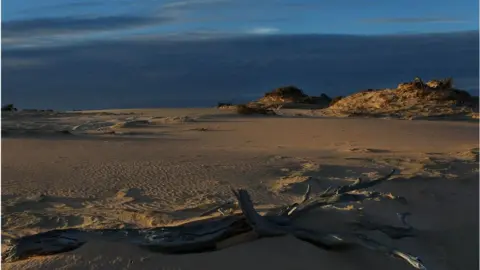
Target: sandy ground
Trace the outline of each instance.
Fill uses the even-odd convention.
[[[394,178],[375,189],[407,198],[407,205],[387,200],[371,201],[315,211],[299,221],[307,227],[326,230],[337,228],[356,218],[359,209],[371,218],[389,224],[397,224],[395,212],[412,212],[410,223],[420,232],[417,237],[398,240],[384,240],[389,244],[421,257],[429,269],[478,269],[479,245],[478,124],[469,122],[389,120],[382,119],[320,118],[309,112],[286,111],[283,117],[244,117],[213,109],[157,109],[149,110],[96,111],[65,113],[19,113],[2,115],[2,240],[57,228],[143,228],[179,223],[196,217],[208,208],[231,198],[230,188],[247,188],[258,206],[280,205],[297,201],[308,183],[315,194],[329,187],[348,183],[359,177],[372,178],[388,173],[393,167],[399,171]],[[94,238],[79,249],[59,255],[39,257],[1,265],[7,269],[323,269],[414,269],[405,262],[365,249],[336,252],[325,251],[290,237],[279,237],[259,240],[211,253],[169,256],[149,252],[127,243],[114,243]]]

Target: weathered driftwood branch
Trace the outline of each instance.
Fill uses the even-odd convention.
[[[425,270],[427,269],[420,258],[399,250],[384,245],[362,234],[356,234],[357,243],[366,248],[373,250],[378,251],[393,257],[404,260],[412,266],[417,269]]]
[[[388,180],[395,172],[394,168],[390,173],[385,176],[378,179],[366,182],[363,182],[361,178],[358,178],[358,180],[352,184],[343,186],[340,187],[335,190],[335,193],[339,194],[349,192],[356,190],[364,189],[372,187],[381,183]]]
[[[373,192],[366,194],[354,194],[350,192],[369,188],[379,184],[387,180],[394,174],[395,170],[392,170],[389,174],[376,180],[365,182],[359,178],[357,181],[350,185],[341,186],[337,188],[332,191],[328,191],[323,193],[319,196],[314,197],[306,200],[301,203],[290,210],[288,215],[294,218],[298,216],[303,213],[307,212],[312,209],[318,207],[340,203],[354,202],[377,197],[382,197],[382,194],[377,192]]]
[[[251,228],[257,233],[259,237],[264,237],[285,235],[287,233],[276,225],[276,224],[271,222],[267,219],[263,217],[254,210],[253,204],[249,195],[246,190],[241,189],[237,192],[233,191],[238,200],[242,212]]]
[[[301,201],[299,203],[295,203],[291,205],[287,206],[283,209],[281,211],[279,214],[281,216],[287,216],[291,215],[291,213],[297,209],[298,205],[305,203],[310,197],[311,187],[310,185],[307,185],[307,188],[303,196]]]
[[[357,232],[342,235],[317,231],[298,227],[293,224],[293,218],[315,207],[329,205],[337,203],[359,201],[366,199],[385,196],[377,192],[368,192],[361,194],[348,193],[356,190],[369,188],[386,180],[392,175],[393,171],[389,175],[373,181],[365,182],[359,180],[350,185],[342,186],[333,190],[329,189],[317,197],[310,198],[311,187],[307,185],[307,189],[300,202],[284,207],[279,211],[269,211],[266,215],[262,216],[255,210],[254,205],[247,191],[242,189],[232,191],[238,202],[229,201],[202,214],[202,216],[212,214],[219,210],[225,216],[218,218],[211,218],[173,227],[161,227],[149,229],[118,229],[86,230],[72,229],[51,231],[12,240],[11,245],[2,255],[2,261],[11,262],[34,256],[40,256],[56,254],[73,250],[80,247],[86,243],[87,236],[97,235],[112,241],[127,241],[154,252],[169,254],[193,253],[214,251],[263,237],[269,237],[280,236],[288,234],[321,248],[328,249],[341,250],[356,245],[360,245],[406,261],[417,269],[425,269],[420,259],[409,254],[386,246],[364,235]],[[377,224],[370,221],[362,221],[355,223],[356,229],[365,230],[377,230],[381,231],[391,238],[395,239],[414,236],[413,229],[406,221],[407,213],[398,215],[405,227],[399,227]],[[232,209],[240,207],[241,214],[225,213],[222,209]]]
[[[208,210],[202,213],[200,216],[208,216],[216,212],[220,212],[223,215],[224,210],[229,209],[234,209],[239,206],[237,204],[235,201],[228,201],[224,203],[223,203]]]
[[[398,217],[400,221],[404,227],[393,226],[389,225],[378,224],[369,220],[363,219],[359,221],[352,223],[355,229],[368,230],[377,230],[385,234],[393,239],[399,239],[408,237],[412,237],[416,236],[414,228],[406,222],[406,216],[411,214],[407,212],[408,213],[397,213]]]
[[[2,262],[10,262],[27,258],[33,256],[43,256],[66,252],[76,249],[83,245],[87,241],[83,240],[84,233],[78,230],[54,230],[43,233],[27,236],[17,239],[10,239],[10,247],[2,253]]]
[[[333,235],[318,232],[311,230],[296,227],[289,222],[283,220],[270,217],[264,217],[257,213],[254,208],[250,196],[246,190],[238,190],[238,192],[233,192],[237,197],[243,214],[249,224],[257,234],[260,237],[265,237],[280,236],[289,234],[303,241],[305,241],[320,247],[327,249],[331,249],[340,247],[344,247],[348,244],[343,241],[339,241],[339,239]],[[307,199],[310,189],[308,189],[304,196],[304,201]]]
[[[218,243],[236,235],[242,234],[251,230],[243,217],[239,217],[231,220],[232,215],[221,220],[221,222],[216,226],[211,226],[207,223],[205,224],[206,228],[202,232],[198,232],[199,228],[192,228],[192,232],[181,230],[173,234],[161,232],[157,229],[153,230],[150,234],[137,244],[141,247],[155,252],[159,252],[167,254],[173,254],[196,253],[214,251],[218,249]],[[166,232],[168,227],[166,228],[161,228]]]

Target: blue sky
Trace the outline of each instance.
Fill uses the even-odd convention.
[[[285,85],[296,85],[309,94],[346,95],[363,89],[394,87],[417,76],[427,79],[453,76],[456,87],[478,95],[479,67],[478,0],[443,1],[439,0],[322,0],[179,0],[175,1],[143,0],[3,0],[2,5],[2,100],[6,103],[13,103],[20,108],[81,109],[144,107],[211,106],[218,101],[244,102],[253,99],[274,88]]]
[[[289,34],[356,34],[365,35],[444,32],[471,30],[478,30],[478,0],[441,1],[437,0],[406,0],[400,1],[378,0],[198,0],[179,0],[173,1],[151,0],[5,0],[2,3],[2,44],[7,48],[11,46],[22,46],[104,39],[148,36],[165,37],[189,37],[242,35]]]

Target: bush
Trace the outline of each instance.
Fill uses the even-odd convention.
[[[234,104],[230,103],[224,103],[218,102],[217,104],[217,108],[224,107],[232,106]]]
[[[327,95],[323,93],[320,95],[320,98],[331,101],[333,99],[331,98]]]
[[[265,109],[267,108],[249,106],[244,104],[240,104],[242,105],[237,105],[236,110],[238,114],[248,115],[257,114],[261,114],[266,115],[271,114],[275,115],[276,113],[271,109]]]
[[[322,93],[320,96],[308,96],[301,100],[301,103],[310,104],[328,104],[330,103],[332,99],[327,95]]]
[[[264,97],[269,97],[274,96],[274,97],[278,96],[279,97],[288,98],[299,99],[307,97],[307,95],[303,93],[304,92],[300,89],[292,85],[288,86],[277,88],[269,92],[265,93]]]
[[[471,103],[473,107],[478,108],[479,106],[479,96],[472,96],[471,99]]]
[[[331,101],[329,105],[330,106],[334,105],[336,103],[340,100],[343,99],[343,96],[336,96],[338,97],[334,97]]]
[[[5,105],[1,107],[1,111],[17,111],[17,107],[16,109],[13,104],[9,104]]]
[[[302,103],[309,104],[315,104],[316,102],[316,97],[309,96],[302,100]]]

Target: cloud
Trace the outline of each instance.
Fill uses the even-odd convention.
[[[259,28],[254,28],[247,31],[247,33],[254,34],[258,34],[262,35],[265,34],[272,34],[276,33],[280,31],[278,28],[262,27],[257,27]]]
[[[77,13],[79,9],[97,7],[101,6],[105,4],[105,2],[96,0],[94,1],[67,2],[57,3],[43,3],[39,1],[33,4],[26,5],[17,11],[17,14],[22,14],[22,16],[37,16],[42,13],[47,12],[57,11],[62,12],[66,12],[64,11],[70,12],[74,9]]]
[[[126,29],[164,24],[174,21],[174,19],[169,17],[161,17],[119,16],[105,16],[103,17],[74,17],[40,18],[25,20],[7,21],[2,23],[2,38],[26,37],[30,37],[50,35],[66,34],[113,30]]]
[[[2,64],[2,68],[9,69],[17,69],[30,68],[34,68],[38,67],[40,68],[46,65],[47,65],[47,63],[39,59],[19,58],[9,58],[7,59],[3,59]]]
[[[142,35],[130,37],[126,37],[125,41],[126,40],[139,40],[162,41],[189,41],[212,40],[217,40],[236,37],[240,37],[246,34],[242,34],[227,32],[212,30],[194,30],[196,31],[176,32],[167,33],[160,35]]]
[[[438,18],[432,17],[399,17],[397,18],[378,18],[366,19],[362,20],[362,22],[367,23],[461,23],[468,22],[465,20],[456,18],[436,17]]]
[[[208,5],[214,5],[228,3],[232,1],[228,0],[189,0],[187,1],[178,1],[167,3],[163,5],[162,4],[162,9],[189,9],[196,8]]]
[[[219,101],[246,102],[255,98],[251,93],[261,94],[281,85],[294,84],[313,96],[323,93],[333,96],[342,95],[369,88],[394,87],[400,82],[409,80],[416,76],[426,79],[453,76],[457,87],[477,92],[479,51],[478,31],[457,33],[377,36],[321,35],[247,35],[217,39],[185,40],[135,39],[97,42],[65,46],[7,50],[2,52],[2,62],[7,64],[2,67],[2,99],[21,108],[83,109],[136,107],[213,106]]]
[[[96,0],[97,1],[84,1],[72,2],[60,3],[44,5],[38,7],[32,8],[27,8],[23,10],[24,12],[27,11],[27,12],[32,11],[38,12],[43,10],[62,9],[74,8],[91,7],[95,7],[100,6],[104,4],[104,3],[105,2]]]

